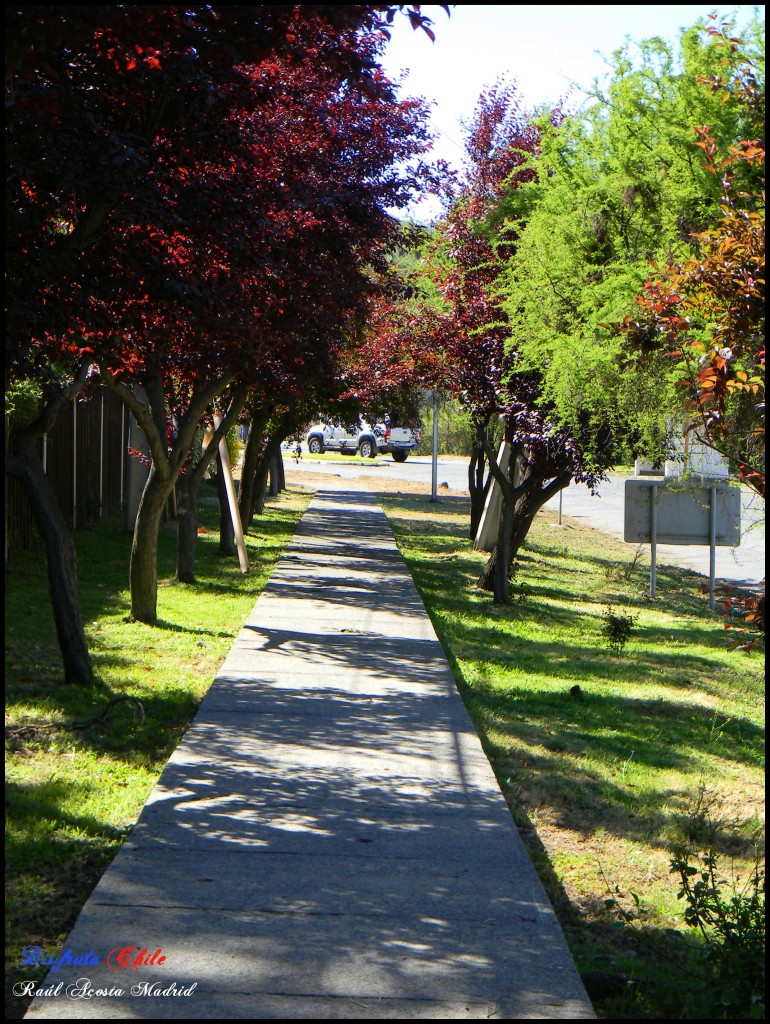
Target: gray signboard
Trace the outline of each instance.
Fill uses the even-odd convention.
[[[650,543],[656,540],[658,544],[698,545],[737,546],[740,542],[741,497],[739,487],[729,487],[724,482],[689,485],[678,481],[642,479],[628,479],[625,484],[624,541],[638,543]],[[712,496],[714,500],[714,520],[712,525]],[[654,516],[652,505],[653,500],[655,504]]]
[[[656,544],[706,545],[710,546],[710,570],[709,601],[712,610],[715,605],[715,571],[717,546],[737,546],[740,541],[741,500],[740,489],[715,480],[697,482],[665,478],[626,480],[625,488],[624,541],[651,544],[650,597],[656,596]]]

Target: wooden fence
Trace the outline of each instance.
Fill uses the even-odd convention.
[[[72,402],[60,413],[52,430],[40,443],[39,452],[60,508],[71,528],[76,529],[103,516],[117,515],[125,504],[129,464],[128,459],[129,413],[112,392],[100,388],[93,396]],[[6,476],[6,510],[5,549],[6,561],[17,552],[36,546],[39,542],[27,501],[18,482]]]

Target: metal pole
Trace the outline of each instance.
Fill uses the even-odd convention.
[[[432,483],[431,502],[435,504],[438,500],[437,495],[437,465],[438,443],[438,391],[433,391],[433,426],[432,449]]]
[[[558,525],[562,526],[562,509],[563,491],[563,487],[559,492],[559,497],[558,520]]]
[[[709,597],[709,606],[714,611],[715,605],[716,565],[716,527],[717,513],[716,509],[717,489],[715,485],[710,485],[710,574]]]
[[[657,538],[657,498],[658,486],[653,484],[651,490],[651,529],[650,533],[651,543],[651,563],[650,586],[650,598],[656,597],[656,560]]]

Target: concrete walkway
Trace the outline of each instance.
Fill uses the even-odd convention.
[[[189,730],[169,761],[134,831],[90,898],[63,948],[80,957],[92,950],[99,964],[64,967],[46,979],[59,993],[35,998],[28,1018],[320,1018],[324,1019],[589,1018],[595,1017],[549,903],[537,879],[452,679],[445,657],[377,501],[366,492],[320,491],[238,637]],[[155,955],[155,964],[114,972],[105,961],[111,951],[131,946]],[[113,994],[70,998],[66,989],[85,977],[92,989],[113,990]]]

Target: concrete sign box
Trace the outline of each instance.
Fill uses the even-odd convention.
[[[502,512],[503,498],[501,489],[494,477],[491,481],[484,508],[473,546],[474,550],[493,552],[497,543],[500,519]],[[503,472],[507,472],[511,447],[508,442],[503,441],[500,446],[497,458],[498,464]]]
[[[661,480],[657,481],[629,479],[625,485],[624,541],[636,543],[651,543],[652,501],[655,493],[656,509],[656,541],[661,544],[694,545],[709,545],[711,541],[711,490],[715,490],[716,504],[715,543],[719,546],[737,546],[740,542],[740,522],[741,510],[740,487],[728,487],[725,483],[702,484],[692,487]]]
[[[696,439],[687,437],[678,439],[675,453],[672,458],[666,461],[664,473],[665,477],[679,477],[684,474],[697,475],[704,477],[712,481],[716,479],[726,481],[729,475],[729,463],[721,454],[703,444]]]
[[[641,476],[661,476],[663,472],[662,469],[658,468],[650,461],[637,458],[634,464],[634,477],[637,478]]]

